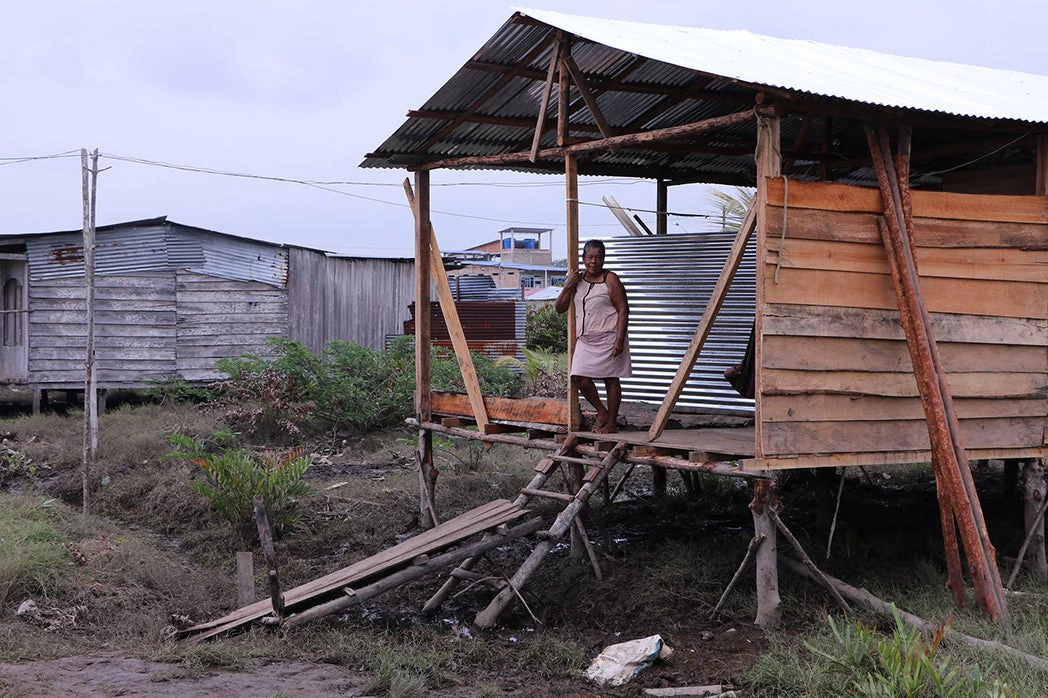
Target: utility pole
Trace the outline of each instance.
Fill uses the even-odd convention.
[[[96,456],[98,441],[98,419],[94,369],[95,339],[94,332],[95,214],[98,150],[94,150],[90,155],[90,166],[88,150],[81,148],[83,204],[83,253],[85,280],[86,330],[85,386],[84,393],[84,424],[82,470],[82,510],[85,517],[89,512],[89,481],[90,471]]]

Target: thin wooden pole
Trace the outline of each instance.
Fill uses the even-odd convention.
[[[759,459],[764,457],[762,387],[763,337],[764,311],[765,307],[766,266],[763,261],[767,258],[768,212],[768,180],[781,177],[781,119],[777,116],[761,116],[757,122],[757,149],[755,158],[757,173],[757,190],[754,203],[756,210],[756,267],[754,342],[754,409],[755,457]]]
[[[553,46],[548,71],[547,77],[539,107],[536,126],[530,153],[530,162],[535,162],[540,148],[541,140],[545,128],[546,114],[551,96],[555,77],[559,62],[560,42],[555,42]]]
[[[578,177],[577,160],[575,155],[569,154],[565,156],[566,210],[566,253],[569,272],[578,270],[579,226]],[[579,404],[579,394],[576,382],[569,375],[568,394],[568,432],[580,430],[581,422],[581,414]],[[574,303],[568,307],[568,357],[569,373],[576,346],[576,321]]]
[[[484,432],[489,422],[476,370],[455,304],[446,272],[443,265],[435,231],[431,222],[430,227],[430,272],[436,286],[441,309],[451,340],[476,423],[479,431]],[[409,180],[405,178],[403,185],[409,203],[415,216],[419,216],[417,203]]]
[[[420,425],[431,420],[431,266],[430,177],[428,172],[415,172],[415,181],[417,212],[415,219],[415,282],[416,286],[415,315],[416,372],[415,415]],[[420,428],[418,436],[417,462],[419,467],[420,499],[420,524],[425,527],[435,526],[439,523],[435,509],[435,490],[437,473],[433,460],[431,431]]]

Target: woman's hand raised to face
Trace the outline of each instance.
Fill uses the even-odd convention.
[[[568,272],[565,284],[565,288],[576,288],[583,276],[581,270],[572,270]]]

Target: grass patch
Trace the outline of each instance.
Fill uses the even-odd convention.
[[[526,644],[519,660],[520,669],[532,672],[546,679],[576,677],[589,664],[586,655],[577,644],[553,632],[543,632]]]
[[[28,596],[52,596],[68,574],[69,555],[63,537],[53,522],[50,510],[37,499],[20,498],[0,493],[0,605],[5,607],[11,602],[19,602]]]

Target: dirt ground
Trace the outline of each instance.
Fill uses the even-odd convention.
[[[740,589],[734,596],[745,597],[714,622],[707,615],[738,564],[753,527],[744,504],[725,512],[706,510],[698,519],[684,497],[658,502],[647,488],[652,478],[639,470],[620,503],[588,513],[586,521],[600,557],[605,579],[597,581],[587,562],[570,559],[566,545],[559,545],[526,588],[527,607],[517,602],[500,619],[500,626],[488,632],[471,627],[472,618],[491,598],[490,590],[472,589],[450,599],[435,617],[422,617],[418,610],[441,583],[442,577],[406,586],[325,622],[331,627],[375,628],[377,633],[423,625],[436,633],[481,637],[492,647],[506,649],[438,687],[411,694],[444,698],[491,697],[582,698],[643,696],[643,689],[722,684],[738,686],[744,670],[754,664],[770,642],[767,635],[752,625],[752,590]],[[148,653],[108,649],[25,663],[0,663],[0,698],[31,696],[149,696],[190,698],[198,696],[365,696],[372,677],[366,667],[253,655],[234,668],[210,666],[188,673],[182,665],[148,660]],[[587,663],[608,645],[658,633],[673,653],[642,671],[634,681],[618,688],[599,688],[580,677],[548,679],[520,661],[519,650],[543,632],[555,632],[583,650]],[[321,449],[309,476],[315,488],[337,488],[356,478],[378,482],[414,471],[410,440],[383,437],[368,445],[359,445],[350,458],[338,447]],[[849,484],[868,487],[874,495],[860,498],[868,512],[853,504],[840,523],[842,543],[864,539],[862,527],[890,517],[907,543],[907,525],[918,531],[936,526],[934,490],[917,488],[905,499],[887,481]],[[814,618],[826,598],[806,584],[787,591],[787,614],[799,608]],[[522,550],[509,546],[490,555],[487,562],[506,575],[520,563]],[[300,550],[309,543],[302,539],[293,541],[303,558],[304,569],[326,573],[337,569],[322,554]],[[718,546],[727,541],[733,552],[707,561],[717,569],[704,570],[703,545]],[[447,473],[472,458],[467,449],[439,456]],[[538,451],[521,452],[509,458],[518,465],[535,464]],[[879,556],[880,550],[859,549],[858,558]],[[794,628],[810,619],[793,618],[786,624]],[[787,502],[801,515],[803,507],[795,500]],[[666,561],[679,555],[679,570]],[[4,617],[1,625],[22,622]],[[239,636],[227,642],[249,642]],[[784,585],[797,583],[783,576]]]

